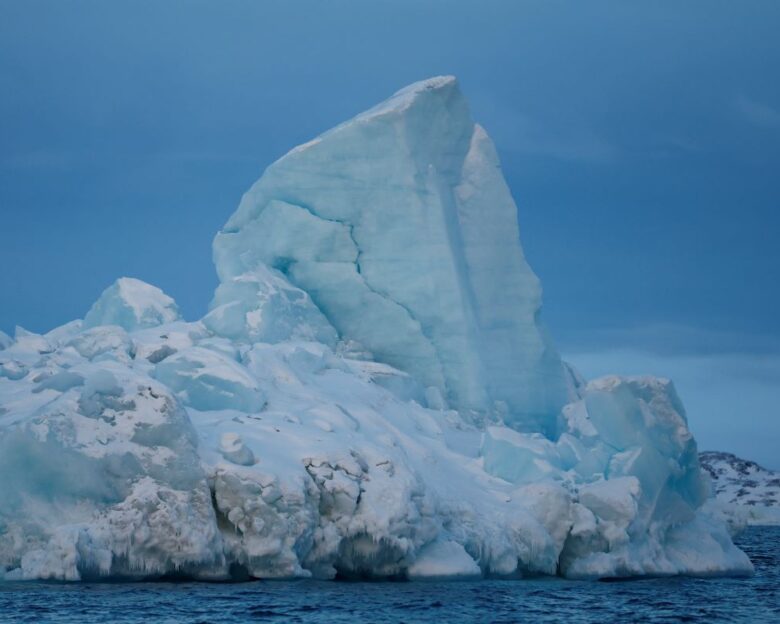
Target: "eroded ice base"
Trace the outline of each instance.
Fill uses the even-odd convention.
[[[291,151],[268,168],[215,239],[214,254],[220,281],[209,313],[199,322],[183,322],[173,300],[154,286],[123,277],[105,291],[84,317],[41,336],[18,328],[13,339],[0,332],[0,574],[8,579],[152,578],[174,574],[203,579],[308,577],[467,578],[483,575],[560,574],[577,578],[671,574],[742,574],[753,568],[728,535],[729,521],[711,500],[682,407],[671,383],[662,379],[610,377],[586,383],[561,361],[540,324],[541,289],[520,248],[516,208],[503,178],[492,141],[472,120],[454,77],[438,77],[409,86],[378,106]]]
[[[450,408],[440,394],[392,367],[365,359],[348,344],[295,339],[249,344],[215,336],[204,322],[173,322],[129,331],[117,325],[84,328],[77,321],[43,336],[21,331],[0,352],[0,568],[7,579],[152,578],[174,573],[201,579],[307,577],[447,578],[538,573],[584,578],[653,574],[699,574],[750,573],[751,563],[732,543],[724,521],[701,506],[708,495],[682,409],[670,382],[651,378],[608,378],[574,386],[572,400],[561,412],[561,434],[555,439],[510,430],[497,415],[487,427]],[[304,309],[286,335],[328,335],[323,319],[310,313],[308,300],[289,297],[279,305],[297,301]],[[280,288],[278,274],[261,291]]]

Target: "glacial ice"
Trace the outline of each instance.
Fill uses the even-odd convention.
[[[412,85],[373,109],[295,149],[268,168],[215,239],[214,256],[221,283],[203,320],[183,322],[171,297],[143,282],[123,277],[103,293],[84,318],[41,335],[18,328],[14,339],[0,334],[0,517],[0,578],[21,579],[157,578],[171,574],[199,579],[272,578],[461,578],[558,574],[573,578],[682,574],[748,574],[751,562],[731,541],[728,524],[713,503],[681,403],[670,380],[648,377],[608,377],[587,382],[560,360],[539,322],[541,290],[521,251],[515,209],[487,133],[472,122],[455,79],[443,76]]]
[[[154,377],[176,393],[179,399],[185,404],[199,410],[233,409],[244,412],[259,412],[263,407],[265,400],[257,382],[253,377],[241,364],[217,351],[200,347],[193,347],[169,356],[158,363],[152,373]]]
[[[85,316],[83,326],[87,328],[103,325],[117,325],[129,331],[154,326],[173,321],[179,318],[178,309],[173,299],[154,286],[133,278],[122,277],[106,289]]]
[[[334,347],[338,338],[337,332],[322,314],[305,291],[294,287],[278,272],[266,266],[258,266],[255,270],[225,281],[218,286],[210,311],[203,319],[205,326],[217,335],[231,339],[251,343],[265,342],[274,343],[295,339],[321,342]]]
[[[520,248],[515,204],[501,175],[495,149],[485,131],[471,120],[467,105],[453,77],[440,77],[406,87],[381,105],[295,149],[271,165],[247,194],[214,242],[215,263],[223,284],[260,266],[270,266],[284,273],[292,283],[306,291],[343,337],[359,342],[376,358],[411,374],[427,387],[437,387],[453,408],[491,414],[499,404],[508,406],[503,418],[519,429],[555,434],[555,417],[567,400],[565,376],[560,360],[537,323],[542,291]]]

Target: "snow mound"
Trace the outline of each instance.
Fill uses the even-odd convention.
[[[141,576],[184,571],[196,575],[203,565],[221,557],[209,489],[195,449],[196,436],[186,412],[163,386],[118,364],[103,363],[99,366],[85,362],[68,369],[81,382],[46,388],[42,397],[0,418],[6,421],[0,441],[0,471],[9,476],[0,492],[0,566],[13,569],[7,576],[12,579],[43,578],[69,580],[102,576]]]
[[[541,288],[520,249],[515,205],[503,180],[491,141],[471,117],[454,78],[442,77],[411,85],[380,105],[292,151],[267,169],[214,241],[214,256],[221,281],[208,314],[201,321],[183,322],[172,299],[153,286],[123,277],[104,292],[85,318],[40,335],[18,329],[13,341],[0,336],[0,572],[6,579],[156,578],[176,574],[198,579],[281,578],[462,578],[559,574],[574,578],[683,574],[748,574],[753,566],[731,540],[728,521],[713,506],[681,402],[668,379],[608,377],[588,383],[560,360],[540,324]]]
[[[103,325],[117,325],[128,331],[155,326],[177,320],[179,316],[178,309],[173,299],[157,288],[134,278],[122,277],[104,291],[85,316],[84,327],[88,328]]]
[[[265,400],[256,380],[241,366],[235,361],[216,351],[199,347],[193,347],[166,358],[154,367],[153,376],[164,383],[187,405],[199,410],[234,409],[245,412],[256,412],[262,410]]]

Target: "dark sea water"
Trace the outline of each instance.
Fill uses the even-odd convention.
[[[577,582],[558,579],[435,583],[364,583],[300,581],[229,584],[177,583],[101,583],[97,584],[27,583],[0,583],[0,622],[99,624],[110,623],[224,623],[239,624],[261,621],[288,622],[440,622],[554,622],[607,624],[613,622],[721,622],[780,623],[780,527],[754,527],[743,533],[737,541],[753,560],[757,572],[752,578],[688,578],[650,579],[614,582]]]

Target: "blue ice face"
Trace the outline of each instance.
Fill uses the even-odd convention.
[[[471,120],[467,105],[454,78],[444,76],[413,84],[383,103],[295,149],[269,167],[248,193],[214,242],[214,254],[223,290],[238,276],[264,266],[274,267],[307,293],[343,338],[357,340],[378,359],[409,372],[426,386],[437,388],[454,407],[488,414],[503,405],[503,420],[522,430],[556,434],[556,417],[567,397],[564,372],[557,354],[540,329],[541,288],[520,249],[516,207],[500,172],[497,154],[487,134]]]

